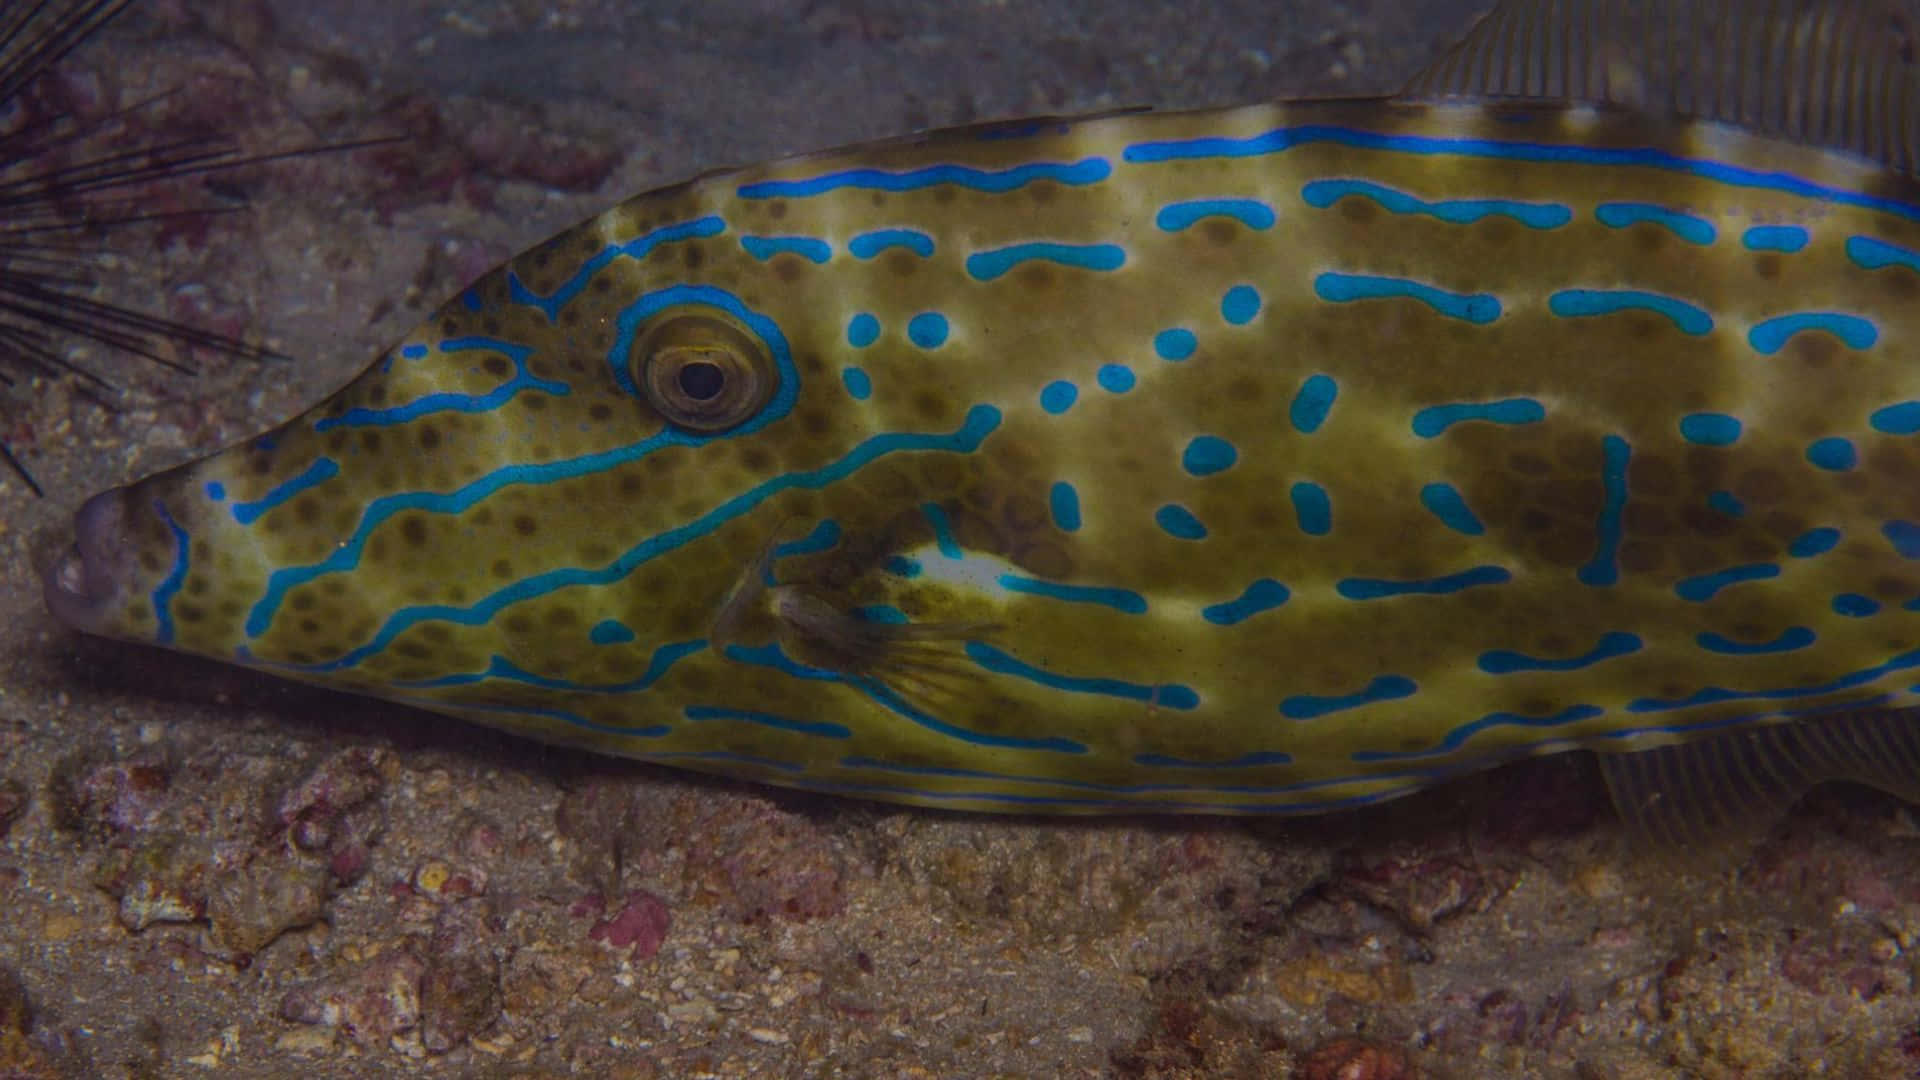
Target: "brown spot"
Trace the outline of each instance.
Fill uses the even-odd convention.
[[[589,407],[588,414],[590,420],[604,423],[612,418],[612,407],[604,402],[598,402]]]
[[[441,432],[437,427],[429,424],[421,427],[418,436],[419,444],[422,450],[431,451],[437,448],[442,440]]]
[[[522,612],[517,612],[503,619],[503,624],[510,634],[523,635],[531,634],[534,629],[534,624],[530,616]]]
[[[511,371],[511,366],[505,358],[498,355],[489,355],[482,363],[482,368],[489,374],[499,378],[505,378]]]
[[[518,535],[530,537],[535,535],[538,530],[537,523],[531,515],[522,514],[515,516],[512,522],[512,527]]]
[[[772,259],[770,265],[776,277],[781,281],[788,284],[796,283],[804,275],[807,265],[802,257],[789,253],[781,253]]]
[[[1205,221],[1200,225],[1202,236],[1211,244],[1217,246],[1228,246],[1238,238],[1241,232],[1240,228],[1228,221],[1213,218]]]
[[[766,203],[766,213],[769,218],[776,221],[784,219],[789,211],[789,204],[784,200],[774,200]]]
[[[825,411],[818,409],[806,409],[800,411],[796,418],[802,431],[809,436],[823,436],[832,429],[832,419]]]
[[[410,545],[417,548],[424,547],[428,544],[428,532],[424,519],[418,514],[408,516],[402,521],[401,532],[404,540]]]
[[[1664,548],[1659,544],[1641,541],[1626,541],[1619,548],[1618,558],[1621,569],[1629,573],[1646,573],[1659,570],[1664,561]]]
[[[1773,536],[1783,540],[1788,540],[1797,537],[1806,530],[1807,523],[1804,517],[1782,510],[1775,510],[1765,515],[1761,521],[1762,528]]]
[[[1055,286],[1057,278],[1055,268],[1047,264],[1035,262],[1023,266],[1018,273],[1018,281],[1021,286],[1034,291],[1047,291]]]
[[[299,498],[294,504],[294,512],[296,517],[302,524],[311,525],[317,522],[321,515],[320,498],[313,496]]]
[[[947,403],[943,396],[931,390],[923,390],[915,394],[911,404],[918,416],[927,421],[936,422],[946,415]]]
[[[683,265],[687,270],[692,271],[700,269],[705,262],[706,254],[704,247],[699,245],[684,245],[681,254]]]
[[[1542,457],[1529,452],[1515,452],[1508,457],[1508,466],[1514,472],[1523,475],[1538,477],[1549,475],[1553,470],[1551,463]]]
[[[741,465],[746,469],[755,473],[764,473],[771,472],[773,464],[772,455],[763,447],[756,445],[745,447],[741,454]]]
[[[1692,505],[1684,508],[1681,513],[1682,521],[1697,534],[1715,537],[1725,536],[1735,528],[1735,521],[1708,507],[1697,505]]]
[[[1373,223],[1379,216],[1379,208],[1371,199],[1349,195],[1341,198],[1336,205],[1336,209],[1343,219],[1350,224],[1363,226]]]
[[[1628,487],[1637,493],[1658,496],[1671,495],[1677,488],[1677,476],[1673,463],[1666,458],[1653,454],[1643,454],[1634,457],[1629,466]]]
[[[1779,277],[1781,266],[1781,258],[1776,254],[1767,253],[1758,255],[1753,259],[1752,264],[1755,274],[1764,280],[1773,280]]]
[[[1786,491],[1786,485],[1780,473],[1771,467],[1763,466],[1748,470],[1740,476],[1734,487],[1735,494],[1744,502],[1758,506],[1766,506],[1780,501]]]
[[[643,480],[637,473],[627,472],[621,475],[616,486],[619,494],[631,497],[639,494],[643,486]]]
[[[507,579],[513,577],[512,563],[503,558],[495,561],[490,567],[490,571],[495,578]]]
[[[1669,512],[1664,505],[1643,499],[1638,501],[1629,501],[1625,513],[1626,526],[1629,533],[1640,536],[1663,536],[1672,532],[1673,525]]]

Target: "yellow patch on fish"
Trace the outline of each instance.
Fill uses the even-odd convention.
[[[1670,16],[1632,6],[1577,50],[1553,30],[1569,5],[1509,4],[1403,97],[1003,124],[937,133],[721,173],[632,199],[488,274],[326,403],[252,442],[95,498],[78,514],[78,546],[48,577],[50,607],[83,629],[194,651],[601,751],[823,791],[984,810],[1302,812],[1369,803],[1511,757],[1583,746],[1622,751],[1608,772],[1631,817],[1657,829],[1790,799],[1812,781],[1845,775],[1908,791],[1915,751],[1902,716],[1920,678],[1920,200],[1898,116],[1840,130],[1842,78],[1813,62],[1750,90],[1726,57],[1663,49],[1623,70],[1617,45]],[[1755,55],[1824,56],[1843,37],[1865,85],[1914,89],[1897,53],[1844,5],[1830,19],[1706,2],[1677,6],[1772,43]],[[1682,813],[1647,801],[1695,763],[1680,744],[1732,731],[1715,745],[1724,790]],[[1743,87],[1708,110],[1684,75]]]

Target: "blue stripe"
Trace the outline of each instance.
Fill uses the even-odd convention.
[[[1337,398],[1338,388],[1336,381],[1329,375],[1317,373],[1303,380],[1289,408],[1289,421],[1297,431],[1307,434],[1315,433],[1322,426]]]
[[[1549,308],[1555,315],[1566,318],[1601,316],[1627,310],[1645,310],[1664,316],[1684,333],[1694,336],[1706,335],[1713,327],[1713,321],[1706,311],[1692,304],[1671,297],[1636,289],[1597,290],[1593,289],[1569,289],[1554,293],[1549,299]]]
[[[837,723],[816,721],[803,721],[756,711],[710,706],[687,706],[683,711],[687,719],[694,721],[719,720],[738,720],[777,730],[836,739],[849,739],[852,735],[851,729]]]
[[[530,291],[510,269],[507,278],[510,299],[514,302],[542,310],[550,323],[557,319],[561,310],[587,288],[593,277],[617,258],[643,260],[660,246],[668,243],[714,236],[726,231],[726,223],[717,216],[709,216],[653,229],[632,240],[609,246],[586,260],[577,271],[545,298]]]
[[[1079,187],[1104,181],[1112,172],[1111,165],[1102,158],[1089,158],[1073,163],[1032,163],[1001,170],[985,170],[949,164],[932,165],[899,173],[870,168],[849,169],[803,180],[773,180],[744,184],[735,193],[743,199],[764,199],[788,197],[808,197],[842,189],[852,189],[903,192],[950,184],[987,193],[1006,193],[1036,182],[1050,181]]]
[[[1350,756],[1353,761],[1362,763],[1414,759],[1442,755],[1458,750],[1472,736],[1490,728],[1508,726],[1531,728],[1552,728],[1599,717],[1605,712],[1602,708],[1587,703],[1567,707],[1546,716],[1534,716],[1510,712],[1494,712],[1452,729],[1437,743],[1428,749],[1409,751],[1356,751]]]
[[[1849,258],[1864,269],[1878,269],[1890,266],[1901,266],[1920,273],[1920,253],[1870,237],[1854,236],[1846,240],[1845,251]]]
[[[1127,614],[1145,614],[1149,604],[1139,593],[1123,588],[1071,585],[1003,573],[998,577],[998,583],[1008,591],[1039,596],[1068,602],[1101,605]]]
[[[1198,695],[1190,688],[1177,684],[1146,685],[1112,678],[1063,676],[1031,665],[999,649],[978,641],[968,641],[965,646],[968,656],[985,669],[996,673],[1024,679],[1047,688],[1066,692],[1110,696],[1180,710],[1191,710],[1199,704]]]
[[[1490,216],[1505,216],[1531,228],[1545,230],[1567,225],[1572,219],[1572,209],[1558,203],[1528,203],[1505,199],[1452,199],[1430,202],[1401,191],[1363,180],[1313,180],[1302,187],[1301,197],[1308,204],[1324,210],[1349,195],[1371,199],[1392,213],[1404,215],[1427,215],[1451,224],[1471,224]]]
[[[1717,653],[1737,655],[1761,655],[1794,651],[1811,646],[1816,639],[1813,631],[1803,626],[1794,626],[1786,629],[1769,642],[1747,643],[1733,640],[1711,631],[1701,633],[1696,636],[1696,642],[1703,649]]]
[[[1325,535],[1331,530],[1331,513],[1330,498],[1325,488],[1315,482],[1303,481],[1291,485],[1290,496],[1300,530],[1310,535]]]
[[[1543,659],[1508,650],[1493,650],[1483,653],[1478,659],[1479,669],[1490,674],[1502,675],[1520,672],[1546,671],[1559,672],[1580,670],[1606,660],[1639,652],[1644,643],[1637,634],[1613,631],[1603,634],[1594,648],[1583,654],[1565,659]]]
[[[1489,324],[1499,318],[1502,306],[1497,298],[1487,293],[1466,294],[1447,291],[1425,283],[1389,276],[1329,272],[1317,274],[1314,285],[1316,295],[1329,302],[1342,303],[1385,298],[1410,298],[1420,301],[1441,315],[1479,325]]]
[[[175,631],[171,603],[182,587],[189,571],[191,551],[189,534],[175,520],[162,502],[156,499],[152,507],[169,531],[174,545],[173,559],[167,573],[152,591],[151,596],[156,620],[155,643],[162,645],[173,644]]]
[[[1268,578],[1263,578],[1251,583],[1235,600],[1206,606],[1202,610],[1202,617],[1214,625],[1226,626],[1235,625],[1255,615],[1284,605],[1290,597],[1290,592],[1285,585]]]
[[[922,257],[931,257],[935,250],[935,243],[931,236],[921,231],[903,228],[887,228],[859,234],[848,241],[848,250],[854,257],[864,260],[873,258],[892,247],[902,247]]]
[[[1504,583],[1511,580],[1512,574],[1501,566],[1483,565],[1458,573],[1425,579],[1403,580],[1368,578],[1344,578],[1337,583],[1336,590],[1343,598],[1359,601],[1413,595],[1445,595],[1471,587]]]
[[[232,503],[230,509],[235,520],[242,525],[249,525],[271,510],[302,493],[338,475],[340,466],[330,458],[323,457],[316,460],[303,472],[275,486],[258,500]]]
[[[1776,171],[1746,168],[1708,159],[1691,158],[1652,148],[1624,148],[1449,137],[1395,135],[1335,125],[1310,124],[1284,127],[1246,138],[1210,137],[1137,143],[1123,150],[1124,162],[1142,164],[1217,158],[1239,158],[1279,153],[1303,144],[1326,143],[1389,152],[1582,165],[1639,167],[1693,175],[1734,186],[1779,191],[1812,199],[1884,212],[1920,222],[1920,207],[1901,201],[1824,185]]]
[[[433,689],[478,684],[497,680],[561,691],[600,694],[628,694],[648,690],[679,661],[707,649],[708,643],[704,638],[660,645],[651,654],[647,668],[638,677],[613,683],[587,683],[536,675],[521,668],[498,654],[491,656],[485,670],[445,675],[428,679],[395,681],[394,686],[409,689]]]
[[[1171,232],[1181,231],[1208,217],[1226,217],[1237,221],[1251,229],[1264,230],[1272,228],[1276,221],[1276,214],[1267,204],[1251,199],[1221,198],[1193,200],[1165,205],[1156,213],[1156,224],[1161,230]]]
[[[1465,535],[1476,536],[1484,534],[1484,526],[1468,506],[1458,490],[1446,483],[1431,483],[1423,486],[1420,493],[1420,500],[1423,506],[1449,528]]]
[[[1855,315],[1831,312],[1803,312],[1771,318],[1754,325],[1747,336],[1752,348],[1764,355],[1773,355],[1794,335],[1803,331],[1820,330],[1830,333],[1852,349],[1865,350],[1878,341],[1878,331],[1870,321]]]
[[[1596,553],[1577,573],[1578,580],[1590,586],[1610,586],[1619,579],[1617,556],[1623,533],[1622,519],[1627,497],[1627,474],[1631,451],[1630,445],[1618,435],[1606,435],[1602,441],[1602,475],[1604,499],[1596,524]]]
[[[1294,695],[1283,700],[1278,707],[1282,715],[1295,720],[1309,720],[1332,713],[1361,707],[1379,702],[1407,698],[1418,692],[1416,684],[1411,680],[1399,675],[1384,675],[1373,678],[1365,688],[1353,694],[1328,696],[1312,695]]]
[[[741,236],[740,241],[741,247],[757,261],[765,262],[780,254],[793,254],[817,264],[824,264],[831,259],[832,249],[826,242],[813,237],[790,236],[763,237],[759,236]]]
[[[1745,231],[1742,240],[1743,244],[1748,250],[1794,253],[1805,248],[1810,239],[1808,231],[1804,227],[1788,225],[1752,226]]]
[[[565,383],[536,377],[528,370],[527,361],[534,351],[529,347],[485,337],[468,337],[443,341],[439,347],[444,354],[477,351],[497,353],[511,359],[516,369],[513,377],[487,393],[480,395],[445,392],[431,393],[402,405],[377,409],[354,407],[335,417],[323,417],[312,424],[315,433],[337,428],[381,427],[402,424],[440,412],[480,413],[496,410],[524,390],[539,390],[555,396],[568,396],[572,389]]]
[[[1619,229],[1642,223],[1653,224],[1667,229],[1688,243],[1703,246],[1711,244],[1717,238],[1717,231],[1711,222],[1698,216],[1653,204],[1629,202],[1614,202],[1599,205],[1595,211],[1596,219],[1609,228]]]
[[[953,534],[950,520],[944,508],[935,503],[924,503],[920,508],[933,532],[937,547],[942,556],[950,560],[960,560],[963,556],[963,552]]]
[[[1041,261],[1094,271],[1109,272],[1121,268],[1126,262],[1125,250],[1114,244],[1073,244],[1035,241],[970,254],[965,261],[967,273],[976,280],[989,281],[999,278],[1024,262]]]
[[[1742,565],[1715,572],[1693,576],[1682,580],[1674,586],[1676,593],[1684,599],[1694,602],[1706,602],[1723,589],[1740,583],[1776,578],[1780,573],[1780,567],[1771,563],[1756,563]]]
[[[1508,425],[1530,424],[1544,420],[1546,414],[1543,404],[1531,398],[1516,398],[1482,403],[1451,403],[1423,408],[1416,413],[1412,421],[1412,431],[1421,438],[1434,438],[1454,424],[1471,421],[1483,421]]]

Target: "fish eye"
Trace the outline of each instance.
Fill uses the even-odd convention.
[[[649,403],[676,427],[703,433],[721,432],[738,426],[754,416],[772,397],[779,378],[771,357],[758,338],[720,312],[703,309],[697,312],[667,311],[651,320],[637,337],[633,353],[638,385]]]

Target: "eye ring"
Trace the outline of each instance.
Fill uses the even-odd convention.
[[[636,339],[633,351],[636,383],[649,403],[673,426],[700,433],[717,433],[740,426],[759,412],[775,394],[779,376],[772,358],[758,337],[721,312],[703,308],[696,311],[668,311],[652,319]]]

